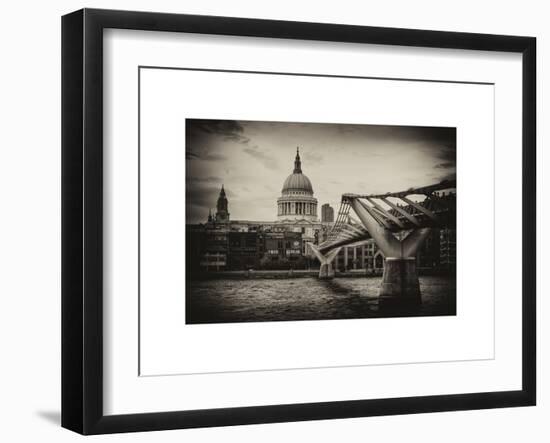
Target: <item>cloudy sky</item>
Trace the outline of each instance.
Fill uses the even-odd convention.
[[[383,193],[431,184],[456,177],[456,129],[450,128],[270,122],[186,119],[186,143],[187,223],[206,222],[209,208],[215,213],[216,201],[222,184],[224,184],[229,203],[231,219],[271,221],[277,218],[276,200],[280,195],[284,180],[293,171],[296,146],[300,148],[303,173],[310,178],[320,208],[323,203],[330,203],[337,211],[342,193]]]

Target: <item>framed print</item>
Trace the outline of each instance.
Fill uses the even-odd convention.
[[[535,315],[536,214],[535,103],[535,38],[249,19],[84,9],[62,17],[62,426],[83,434],[92,434],[534,405],[536,396]]]

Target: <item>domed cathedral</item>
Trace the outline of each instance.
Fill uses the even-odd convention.
[[[300,155],[299,154],[299,148],[297,148],[293,173],[287,177],[283,184],[282,195],[277,199],[278,211],[278,221],[289,220],[305,220],[314,222],[318,221],[317,214],[317,199],[312,195],[314,194],[311,182],[307,176],[302,172]]]

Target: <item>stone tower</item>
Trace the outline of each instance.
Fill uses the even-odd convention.
[[[217,208],[215,217],[215,221],[219,223],[229,222],[230,215],[228,211],[228,202],[224,188],[223,184],[217,201]]]

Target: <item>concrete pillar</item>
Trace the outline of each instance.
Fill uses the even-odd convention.
[[[308,243],[310,250],[319,261],[320,265],[319,278],[322,279],[330,279],[334,278],[335,274],[334,269],[332,263],[336,257],[341,248],[339,247],[329,251],[326,255],[321,252],[316,246],[311,243]]]
[[[321,264],[319,274],[319,279],[330,279],[334,278],[335,273],[334,272],[334,267],[333,269],[332,263],[327,263],[325,264]]]
[[[344,250],[344,270],[347,271],[348,269],[348,247],[345,247]]]
[[[379,306],[390,305],[417,304],[421,303],[421,296],[416,261],[416,256],[421,245],[430,233],[430,228],[421,228],[412,230],[403,240],[400,235],[398,239],[387,229],[379,223],[373,215],[373,209],[356,199],[352,199],[350,203],[355,212],[376,243],[379,249],[383,252],[385,257],[384,262],[383,280],[379,292]],[[373,258],[376,263],[376,253]]]
[[[421,303],[421,296],[415,257],[395,258],[397,257],[386,257],[382,283],[379,292],[379,305],[413,305]]]

